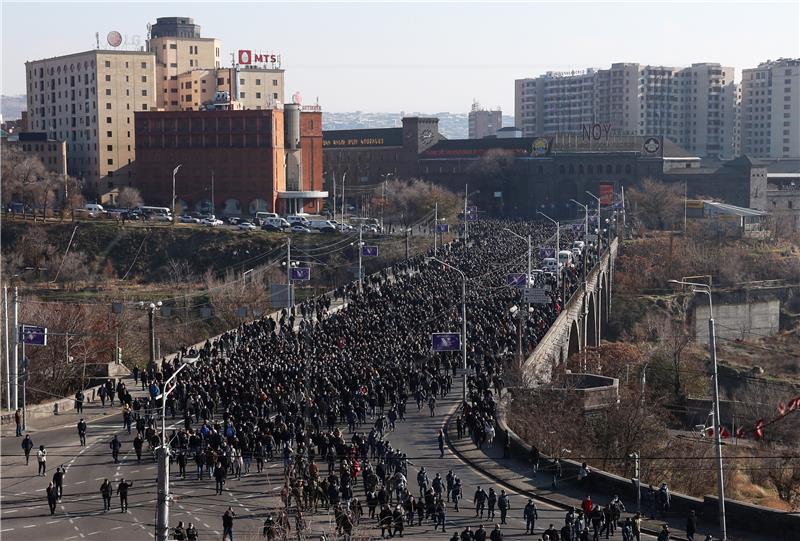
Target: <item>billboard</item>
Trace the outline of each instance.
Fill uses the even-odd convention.
[[[614,194],[614,182],[600,182],[598,189],[600,202],[602,206],[609,206],[613,204]]]
[[[378,246],[365,246],[367,245],[361,247],[361,255],[364,257],[377,257],[379,253]]]
[[[294,267],[290,269],[290,279],[298,281],[310,281],[310,267]]]
[[[449,225],[447,224],[437,224],[436,229],[437,233],[448,233],[449,231]]]
[[[18,338],[18,342],[27,345],[47,346],[47,327],[28,325],[19,325]]]
[[[512,273],[507,275],[507,285],[511,287],[520,288],[526,287],[526,281],[527,275],[524,273]]]

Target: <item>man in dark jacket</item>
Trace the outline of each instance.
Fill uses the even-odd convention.
[[[538,517],[538,513],[535,504],[530,498],[524,509],[523,513],[523,517],[526,522],[526,529],[525,533],[534,534],[535,526],[535,522]]]
[[[503,534],[501,530],[500,529],[500,525],[495,523],[495,527],[492,531],[489,537],[490,537],[490,541],[503,541]]]

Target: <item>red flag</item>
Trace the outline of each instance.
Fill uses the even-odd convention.
[[[730,433],[727,429],[726,427],[722,426],[720,430],[720,437],[724,439],[725,439],[730,437]]]
[[[780,415],[783,416],[786,414],[786,406],[781,402],[780,404],[779,402],[778,408],[777,408]]]
[[[799,408],[800,408],[800,396],[798,396],[789,401],[787,405],[787,410],[789,411],[793,411]]]
[[[744,429],[741,427],[739,427],[736,431],[736,438],[745,438],[746,436]]]
[[[754,431],[754,435],[756,439],[763,439],[764,435],[764,421],[763,419],[759,419],[756,424]]]

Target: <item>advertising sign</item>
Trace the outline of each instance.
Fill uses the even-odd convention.
[[[431,335],[432,345],[432,350],[436,352],[457,351],[461,351],[461,337],[460,333],[453,333],[445,332],[443,333],[434,333]]]
[[[553,248],[540,248],[539,251],[539,257],[540,259],[549,258],[555,257],[555,249]]]
[[[512,273],[507,275],[507,285],[511,287],[522,288],[526,286],[526,279],[527,275],[524,273]]]
[[[368,246],[364,245],[366,246],[362,246],[362,256],[365,257],[377,257],[379,253],[378,250],[378,246]]]
[[[613,203],[614,193],[614,183],[608,182],[601,182],[598,189],[599,191],[598,195],[602,206],[609,206]]]
[[[447,224],[437,224],[437,225],[436,229],[437,233],[448,233],[449,231],[449,225]]]

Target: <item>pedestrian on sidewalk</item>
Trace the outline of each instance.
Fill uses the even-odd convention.
[[[80,446],[86,446],[86,435],[87,425],[84,419],[82,417],[77,424],[77,429],[79,437],[80,442]]]
[[[26,434],[21,444],[25,457],[26,463],[25,461],[26,466],[29,465],[30,452],[34,446],[33,440],[31,439],[29,434]]]
[[[535,522],[538,517],[538,513],[534,501],[530,498],[524,509],[523,513],[523,517],[526,522],[526,534],[530,533],[532,535],[534,534],[535,526]]]
[[[101,496],[103,500],[104,511],[111,511],[111,500],[113,493],[113,485],[106,478],[101,485],[100,489]]]
[[[236,515],[232,508],[230,505],[225,512],[222,517],[223,527],[223,535],[222,540],[224,541],[226,537],[230,539],[230,541],[234,541],[233,530],[233,520]]]
[[[51,481],[46,489],[46,495],[50,511],[50,515],[54,515],[58,499],[57,494],[57,490]]]
[[[188,525],[186,529],[187,541],[197,541],[198,539],[198,532],[196,528],[194,527],[193,523],[188,523]]]
[[[532,445],[529,455],[529,461],[531,465],[533,472],[533,476],[535,477],[537,473],[539,465],[540,455],[538,448],[534,445]]]
[[[438,435],[438,446],[440,453],[440,458],[444,458],[444,447],[445,439],[443,429],[440,429]]]
[[[501,490],[501,494],[498,498],[497,504],[499,511],[500,509],[501,524],[506,524],[507,513],[510,508],[510,501],[508,496],[505,490]]]
[[[694,541],[694,536],[697,530],[697,519],[694,510],[690,510],[689,514],[687,518],[686,533],[688,541]]]
[[[186,541],[187,537],[186,538],[186,533],[183,526],[183,522],[179,521],[178,525],[174,528],[173,533],[173,539],[176,541]]]
[[[83,406],[85,398],[84,394],[82,390],[78,390],[75,395],[75,405],[76,413],[81,414],[83,411]]]
[[[101,402],[101,407],[105,407],[105,403],[107,394],[107,391],[105,385],[103,385],[99,388],[98,392]]]
[[[662,529],[659,533],[657,537],[657,541],[669,541],[670,533],[668,526],[665,523],[662,527]]]
[[[122,445],[117,436],[115,434],[109,445],[112,452],[112,457],[115,464],[119,462],[119,452]]]
[[[500,525],[495,523],[495,527],[491,533],[489,537],[491,541],[503,541],[503,534],[501,530],[500,529]]]
[[[119,484],[118,483],[117,491],[120,501],[121,508],[121,512],[125,513],[128,509],[128,490],[133,487],[133,482],[126,482],[122,477]]]
[[[38,452],[37,450],[38,474],[40,476],[45,476],[46,472],[46,468],[47,452],[44,445],[40,445]]]
[[[61,467],[57,467],[56,471],[53,476],[53,483],[56,489],[57,495],[59,502],[63,496],[63,482],[65,474],[65,470],[62,465]]]
[[[16,437],[22,437],[22,411],[19,407],[15,412],[14,416],[16,427]]]

